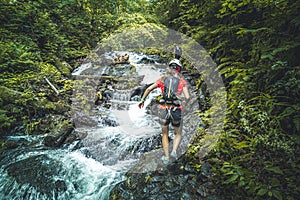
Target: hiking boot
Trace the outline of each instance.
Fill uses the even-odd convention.
[[[169,162],[169,158],[168,160],[165,156],[161,156],[163,157],[161,158],[164,164],[168,164]]]
[[[176,159],[177,159],[177,153],[174,151],[172,151],[170,155],[172,157]]]

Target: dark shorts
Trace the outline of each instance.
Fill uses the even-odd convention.
[[[179,108],[173,109],[175,108],[168,108],[170,109],[164,108],[159,108],[158,113],[159,117],[159,121],[161,125],[165,126],[170,124],[171,122],[174,127],[179,127],[180,125],[181,120],[182,116],[181,113],[181,109]]]

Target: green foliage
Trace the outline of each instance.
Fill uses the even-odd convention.
[[[6,110],[2,110],[1,108],[0,113],[0,129],[5,129],[3,128],[9,127],[11,126],[14,121],[15,123],[15,118],[13,116],[9,116],[8,113],[8,111]]]
[[[143,42],[154,40],[150,27],[158,21],[169,27],[180,31],[195,39],[206,48],[215,62],[226,86],[228,105],[222,133],[216,132],[217,126],[199,130],[190,145],[186,155],[194,169],[201,170],[201,159],[206,158],[211,164],[216,185],[220,194],[225,199],[239,199],[243,197],[254,199],[297,199],[299,195],[299,181],[297,176],[300,172],[299,162],[300,142],[299,97],[300,79],[299,54],[300,50],[299,41],[300,18],[299,14],[299,2],[294,0],[261,0],[257,1],[245,0],[205,0],[201,1],[187,0],[159,0],[118,1],[114,0],[102,1],[94,0],[86,1],[64,0],[16,1],[4,0],[0,6],[0,73],[0,132],[7,132],[18,126],[23,126],[28,134],[35,131],[41,117],[50,113],[62,112],[68,109],[67,102],[74,86],[73,81],[69,79],[70,73],[78,65],[78,61],[86,56],[97,43],[114,32],[118,33],[128,28],[143,28]],[[198,115],[208,123],[223,110],[222,105],[211,105],[209,101],[205,112]],[[48,78],[59,90],[62,96],[56,96],[43,77]],[[79,95],[78,102],[82,106],[86,105],[87,99]],[[203,81],[200,77],[196,86],[202,90]],[[140,42],[142,38],[131,38]],[[220,135],[216,146],[212,146]],[[156,28],[162,27],[157,23]],[[146,182],[152,180],[148,177]]]
[[[220,195],[226,199],[239,199],[243,197],[254,199],[297,199],[300,193],[296,186],[300,183],[295,175],[299,173],[299,168],[297,164],[299,160],[299,90],[300,86],[299,45],[299,2],[294,0],[284,1],[263,0],[259,1],[242,0],[210,1],[202,1],[184,0],[177,4],[173,0],[169,7],[165,6],[170,1],[153,1],[165,7],[155,9],[162,17],[161,22],[194,38],[209,51],[213,59],[218,65],[218,69],[226,86],[228,107],[223,131],[216,145],[206,157],[212,165],[215,180],[219,185]],[[202,151],[205,147],[207,134],[203,129],[192,142],[187,153],[187,156],[196,169],[200,170]],[[203,120],[209,122],[212,109],[207,109],[201,116]]]
[[[39,60],[39,56],[34,52],[33,53],[32,48],[31,48],[26,45],[19,42],[9,40],[5,40],[7,41],[0,42],[0,47],[2,51],[0,53],[1,58],[0,59],[0,71],[3,72],[14,72],[21,73],[28,69],[30,69],[34,70],[38,67],[34,63]]]
[[[14,1],[4,0],[0,6],[0,22],[1,26],[0,31],[1,38],[0,43],[0,82],[1,86],[0,99],[1,108],[0,117],[0,132],[7,133],[17,126],[22,126],[29,133],[33,132],[38,124],[40,118],[50,113],[62,112],[66,110],[73,87],[73,82],[69,78],[71,71],[78,66],[78,60],[82,60],[98,42],[115,30],[121,27],[126,27],[135,23],[140,24],[146,23],[148,21],[156,21],[149,15],[143,15],[138,13],[146,12],[148,8],[146,1],[142,0],[133,2],[129,1],[118,1],[112,0],[99,2],[98,0],[84,1],[68,0]],[[58,97],[45,80],[45,76],[61,92]]]

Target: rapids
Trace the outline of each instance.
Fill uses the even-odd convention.
[[[6,152],[4,157],[0,160],[0,199],[37,199],[41,200],[45,199],[108,199],[110,191],[117,183],[124,180],[124,176],[130,167],[137,163],[140,156],[144,153],[156,148],[160,145],[160,128],[155,118],[148,114],[145,109],[139,109],[137,105],[138,101],[129,101],[130,93],[133,88],[128,89],[115,89],[110,108],[106,108],[102,106],[96,106],[92,108],[99,124],[95,127],[77,127],[78,131],[87,133],[87,136],[81,141],[76,141],[70,145],[66,145],[62,148],[47,148],[41,143],[43,136],[17,136],[11,139],[18,141],[26,140],[29,145]],[[164,69],[162,64],[157,62],[145,63],[139,63],[144,58],[155,60],[155,58],[136,53],[129,53],[131,64],[136,67],[136,76],[143,77],[140,84],[149,83],[153,82],[163,73]],[[80,76],[84,71],[89,70],[94,66],[90,63],[85,63],[73,72],[73,75]],[[154,96],[158,95],[158,91],[152,93],[145,103],[145,105],[149,104],[151,100]],[[111,72],[115,75],[122,75],[122,70]],[[108,125],[102,116],[114,122]],[[101,69],[102,72],[109,73],[107,66]],[[111,53],[105,55],[108,57],[115,55]]]

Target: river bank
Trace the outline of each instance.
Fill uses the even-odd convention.
[[[71,199],[78,199],[88,196],[93,199],[124,198],[128,196],[139,198],[140,196],[132,196],[136,191],[143,190],[142,198],[147,194],[147,188],[159,187],[161,185],[149,184],[153,179],[167,180],[169,187],[176,189],[178,194],[191,195],[199,195],[199,191],[185,191],[183,185],[192,184],[191,180],[196,178],[195,173],[189,168],[184,156],[170,166],[163,166],[160,160],[161,150],[161,140],[160,129],[156,117],[148,114],[153,107],[149,107],[141,111],[137,109],[137,101],[130,101],[130,94],[137,87],[154,81],[162,74],[167,61],[156,56],[152,56],[139,53],[130,53],[131,63],[123,63],[111,66],[109,63],[113,60],[115,52],[102,55],[101,59],[85,61],[79,68],[73,72],[75,82],[73,92],[69,97],[69,110],[60,114],[46,116],[36,129],[36,134],[24,136],[15,135],[11,136],[6,136],[1,155],[1,196],[6,198],[37,197],[41,199],[56,199],[60,198]],[[182,141],[182,155],[186,150],[192,136],[197,130],[200,119],[195,118],[191,119],[187,114],[188,126],[184,128],[185,136]],[[150,106],[157,94],[156,93],[146,101]],[[171,184],[179,180],[181,189]],[[166,174],[169,170],[171,175],[158,178],[158,175]],[[187,79],[192,80],[193,76],[187,74]],[[198,110],[197,102],[194,109],[191,113]],[[142,184],[140,180],[145,180],[145,171],[147,181]],[[207,190],[203,191],[202,195],[207,196]],[[114,95],[105,97],[110,91]],[[18,193],[16,188],[22,188]],[[98,97],[101,91],[102,98]],[[120,192],[126,189],[126,193]],[[137,96],[135,100],[141,98]],[[166,190],[166,195],[170,192]]]

